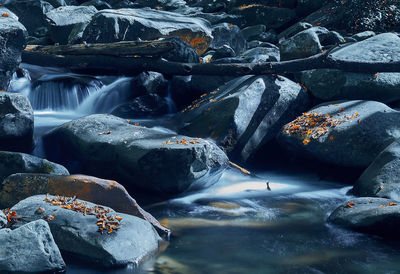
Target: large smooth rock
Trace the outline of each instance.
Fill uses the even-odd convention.
[[[103,43],[130,40],[153,40],[161,38],[176,36],[189,44],[200,54],[204,53],[207,49],[212,41],[211,28],[209,22],[203,19],[189,17],[176,13],[163,11],[159,11],[146,8],[144,9],[130,9],[108,10],[102,10],[95,15],[90,23],[86,28],[83,34],[82,40],[92,43]]]
[[[71,33],[74,29],[74,37],[73,39],[77,40],[77,32],[83,34],[83,31],[92,19],[93,15],[97,13],[97,9],[92,6],[61,6],[61,7],[54,9],[50,11],[45,14],[47,23],[50,31],[50,36],[53,42],[61,44],[67,44]]]
[[[105,216],[118,216],[122,218],[118,229],[109,234],[98,232],[98,227],[96,224],[98,220],[96,216],[70,210],[58,205],[53,205],[45,201],[46,195],[36,195],[28,198],[20,202],[11,209],[19,215],[24,216],[23,222],[28,222],[44,218],[55,217],[49,223],[50,229],[56,243],[61,251],[66,251],[87,260],[106,267],[115,266],[120,266],[130,264],[138,264],[149,256],[154,254],[157,250],[161,239],[150,223],[137,217],[116,212],[109,208],[103,207],[111,211]],[[93,207],[97,205],[80,200],[75,200],[84,203],[89,207]],[[49,200],[55,196],[47,196]],[[37,211],[41,208],[40,212]]]
[[[324,70],[315,70],[303,72],[301,78],[302,82],[307,86],[315,97],[323,100],[344,99],[349,100],[353,99],[374,100],[384,102],[392,102],[400,99],[400,73],[353,73],[334,70],[322,69]],[[356,61],[383,62],[400,61],[400,38],[396,35],[392,33],[384,33],[345,47],[333,52],[332,56],[340,60],[344,60],[358,62]]]
[[[265,76],[247,76],[234,79],[216,90],[200,98],[179,115],[184,125],[180,130],[181,133],[190,136],[211,137],[231,155],[245,161],[266,143],[274,138],[284,124],[303,111],[308,108],[308,96],[300,86],[286,78],[267,75]]]
[[[102,179],[90,176],[80,175],[72,175],[68,176],[60,175],[18,173],[10,176],[5,179],[1,185],[0,198],[0,204],[3,208],[7,208],[11,207],[20,201],[31,196],[42,194],[59,195],[72,197],[98,204],[101,204],[110,207],[119,212],[129,214],[141,218],[150,222],[162,236],[168,236],[169,230],[164,227],[149,213],[142,209],[136,201],[129,194],[122,185],[115,181]]]
[[[388,198],[400,201],[400,185],[399,181],[400,173],[400,146],[399,141],[396,141],[388,147],[382,152],[381,152],[368,168],[363,173],[354,186],[352,190],[354,194],[359,196],[376,197]]]
[[[43,220],[38,220],[24,225],[14,230],[7,228],[0,230],[0,239],[1,243],[0,256],[0,272],[5,273],[25,273],[56,272],[65,270],[66,266],[61,256],[59,249],[55,243],[48,224]]]
[[[12,76],[18,67],[21,60],[21,51],[25,48],[26,44],[26,39],[27,33],[25,27],[14,18],[10,12],[10,14],[4,9],[8,17],[0,16],[0,90],[5,90],[7,89]]]
[[[349,229],[357,231],[379,235],[390,239],[399,238],[398,228],[400,224],[400,205],[398,205],[396,201],[388,199],[367,197],[365,198],[355,198],[350,200],[335,210],[329,217],[328,221],[336,225]]]
[[[50,3],[46,1],[36,0],[10,0],[4,5],[18,16],[20,21],[26,28],[30,35],[34,35],[36,30],[46,25],[45,14],[54,8]]]
[[[216,145],[209,141],[171,134],[164,131],[134,125],[123,119],[110,115],[91,115],[64,124],[44,136],[45,149],[50,159],[56,159],[68,166],[77,165],[77,171],[104,178],[116,179],[128,189],[139,188],[146,190],[160,192],[167,194],[178,193],[191,189],[204,187],[215,183],[219,178],[223,169],[227,166],[228,160],[226,156]],[[184,140],[188,141],[183,143],[176,143]]]
[[[7,150],[27,151],[32,147],[33,139],[33,131],[34,123],[33,110],[28,99],[24,95],[15,93],[1,92],[0,95],[0,149]]]
[[[58,175],[69,175],[68,170],[64,167],[60,165],[28,154],[13,152],[0,151],[0,182],[10,175],[16,173],[40,173]],[[9,207],[10,206],[4,206]]]
[[[301,155],[308,156],[315,159],[337,165],[342,166],[365,168],[372,163],[376,156],[395,140],[400,137],[400,112],[390,108],[384,104],[374,101],[336,101],[319,105],[308,111],[308,116],[302,115],[300,120],[296,120],[289,123],[282,129],[277,139],[286,147]],[[312,114],[314,118],[310,117]]]

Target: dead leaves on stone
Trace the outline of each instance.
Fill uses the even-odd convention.
[[[107,209],[99,205],[96,205],[92,207],[87,206],[86,202],[81,202],[77,201],[75,197],[56,196],[50,199],[46,197],[44,201],[52,205],[56,206],[60,206],[65,209],[81,213],[85,216],[88,215],[92,215],[97,217],[96,225],[98,226],[98,231],[102,234],[105,232],[110,234],[119,228],[122,217],[115,215],[108,215],[112,212],[111,209]],[[54,220],[55,214],[52,219],[47,221]]]
[[[312,139],[317,139],[322,136],[328,133],[330,128],[333,128],[344,122],[355,118],[359,116],[358,112],[352,115],[353,116],[344,115],[341,117],[335,117],[330,114],[308,113],[303,113],[302,116],[297,117],[294,121],[284,126],[283,133],[289,135],[295,135],[299,136],[303,138],[302,142],[304,145],[308,145]],[[334,136],[330,136],[328,140],[334,140]],[[339,112],[345,111],[342,107]]]

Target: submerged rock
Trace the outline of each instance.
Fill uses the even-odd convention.
[[[58,175],[69,175],[68,170],[64,167],[60,165],[28,154],[13,152],[0,151],[0,183],[8,176],[17,173],[40,173]],[[5,207],[12,206],[10,205]]]
[[[137,264],[156,252],[159,246],[160,238],[150,223],[137,217],[125,214],[115,212],[107,207],[102,208],[111,211],[105,216],[113,216],[117,215],[120,219],[118,229],[108,233],[103,233],[98,232],[98,220],[97,216],[83,213],[64,208],[60,205],[54,205],[45,201],[46,195],[36,195],[28,198],[20,202],[11,209],[19,215],[24,216],[23,222],[28,222],[44,218],[48,220],[49,225],[55,241],[60,250],[79,256],[79,258],[94,262],[105,267],[120,266],[130,264]],[[97,205],[87,202],[76,200],[80,206],[94,207]],[[47,196],[51,200],[54,196]],[[37,210],[41,208],[40,212]]]
[[[384,102],[392,102],[400,99],[400,73],[354,73],[328,69],[314,70],[302,72],[301,80],[310,90],[313,95],[318,98],[323,100],[344,99],[349,100],[353,99],[374,100]],[[358,62],[387,62],[400,61],[400,38],[396,35],[392,33],[386,33],[374,36],[361,42],[355,43],[335,51],[331,54],[335,59]]]
[[[0,95],[0,149],[5,150],[9,150],[26,151],[32,148],[33,141],[33,131],[34,123],[33,110],[28,99],[24,95],[15,93],[1,92]]]
[[[98,115],[87,116],[67,123],[53,130],[44,136],[44,145],[50,159],[55,159],[70,166],[75,165],[76,172],[80,172],[100,177],[116,179],[128,189],[139,188],[144,190],[160,192],[166,194],[180,193],[189,189],[201,188],[215,183],[219,178],[223,169],[228,165],[228,158],[214,143],[201,139],[190,138],[140,126],[131,124],[126,120],[110,115]]]
[[[11,13],[9,15],[7,12],[1,14],[0,19],[0,90],[7,90],[10,81],[13,74],[17,69],[21,61],[21,51],[25,48],[26,44],[26,39],[27,33],[25,27],[14,18]],[[2,16],[2,14],[7,14],[7,16]]]
[[[134,40],[152,40],[169,37],[176,36],[189,44],[200,54],[204,53],[210,45],[212,38],[211,31],[211,27],[208,21],[200,18],[192,18],[177,13],[153,10],[145,8],[143,9],[130,9],[108,10],[102,10],[95,15],[90,23],[86,28],[83,34],[82,40],[92,43],[103,43]]]
[[[179,132],[190,136],[211,137],[231,155],[245,161],[266,143],[274,139],[281,127],[308,107],[308,96],[300,86],[286,78],[266,75],[264,76],[246,76],[234,79],[220,88],[200,98],[179,115],[183,125]]]
[[[336,101],[319,105],[310,110],[302,116],[286,125],[278,136],[278,140],[286,147],[301,155],[308,156],[315,159],[337,165],[342,166],[365,168],[375,159],[377,155],[400,136],[400,112],[390,108],[382,103],[371,101],[356,101]]]
[[[135,200],[129,194],[124,187],[115,181],[102,179],[94,177],[82,175],[74,175],[68,176],[58,175],[32,174],[20,173],[9,176],[5,179],[1,185],[0,198],[0,205],[5,208],[11,207],[20,201],[31,196],[42,194],[59,195],[73,197],[90,202],[104,205],[110,207],[119,212],[133,215],[150,222],[162,236],[168,236],[169,230],[163,227],[152,215],[141,208]]]
[[[360,196],[388,198],[400,201],[400,184],[399,180],[400,174],[400,145],[399,141],[395,141],[394,143],[387,147],[384,151],[380,153],[367,169],[363,173],[354,186],[352,192],[356,195]]]
[[[366,233],[376,234],[390,239],[399,238],[398,229],[400,222],[400,206],[394,200],[379,198],[373,198],[367,197],[365,198],[354,198],[338,208],[330,215],[328,221],[336,225],[349,229]]]
[[[62,258],[59,250],[54,240],[47,223],[43,220],[38,220],[26,224],[14,230],[7,228],[0,230],[0,239],[2,246],[0,250],[0,272],[5,273],[15,272],[22,273],[56,272],[65,270],[66,266]]]

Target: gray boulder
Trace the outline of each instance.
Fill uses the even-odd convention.
[[[322,50],[324,45],[330,45],[338,43],[344,43],[344,38],[340,36],[337,32],[331,32],[325,28],[321,27],[312,27],[300,32],[293,36],[287,39],[281,40],[279,46],[280,46],[281,60],[289,60],[309,57],[316,54],[320,53]]]
[[[392,102],[400,99],[400,73],[378,73],[374,74],[345,72],[337,70],[324,69],[308,71],[302,73],[301,80],[310,90],[313,95],[318,98],[324,100],[332,100],[341,99],[350,100],[354,99],[369,100],[374,100],[384,102]],[[352,44],[333,52],[332,56],[340,60],[355,61],[383,62],[400,61],[400,39],[397,35],[390,33],[384,33],[370,38],[360,42]]]
[[[13,12],[18,16],[20,21],[28,31],[30,35],[34,35],[35,31],[40,28],[46,25],[45,14],[54,8],[50,3],[46,1],[36,0],[11,0],[6,2],[5,6]]]
[[[95,15],[90,23],[86,28],[83,34],[82,40],[92,43],[104,43],[129,40],[153,40],[168,37],[177,36],[192,46],[200,54],[204,53],[210,45],[212,38],[211,31],[211,27],[208,21],[200,18],[193,18],[176,13],[170,12],[153,10],[148,8],[142,9],[130,9],[108,10],[102,10]]]
[[[79,39],[76,37],[78,32],[79,33],[83,34],[83,31],[92,19],[93,15],[97,13],[97,9],[92,6],[61,6],[61,7],[54,9],[50,11],[45,14],[48,25],[50,32],[50,36],[53,42],[61,44],[68,44],[70,34],[74,30],[74,39]]]
[[[264,33],[266,30],[266,26],[262,24],[258,24],[260,25],[255,25],[247,27],[241,30],[241,32],[244,37],[247,41],[258,40],[258,39],[262,33]]]
[[[354,186],[352,192],[358,196],[377,197],[393,199],[399,201],[400,199],[400,186],[399,182],[400,170],[400,146],[399,141],[396,141],[388,147],[383,152],[382,151],[372,163],[363,173]]]
[[[2,248],[0,250],[0,272],[5,273],[15,272],[22,273],[56,272],[65,270],[66,266],[62,258],[59,250],[54,240],[47,223],[43,220],[38,220],[26,224],[14,230],[7,228],[0,230],[0,240],[2,244]]]
[[[226,23],[223,23],[213,26],[212,33],[214,39],[213,40],[210,45],[210,48],[215,49],[221,48],[225,45],[229,46],[233,49],[236,54],[243,52],[246,48],[247,42],[241,32],[239,27],[235,25]]]
[[[267,142],[274,139],[281,127],[308,107],[308,96],[300,86],[286,78],[266,75],[264,76],[246,76],[234,79],[223,86],[208,94],[203,96],[182,112],[179,116],[183,125],[179,132],[190,136],[211,137],[232,156],[237,157],[244,161],[248,159]]]
[[[387,146],[400,137],[400,112],[392,109],[384,104],[374,101],[336,101],[318,105],[284,127],[278,137],[278,140],[286,147],[292,150],[296,153],[322,161],[341,166],[365,168],[370,165],[380,152],[384,150]]]
[[[97,10],[110,9],[113,7],[108,3],[106,1],[100,0],[90,0],[81,4],[81,6],[94,6]]]
[[[366,233],[376,234],[390,239],[399,238],[398,228],[400,224],[400,205],[398,205],[396,201],[388,199],[367,197],[365,198],[354,198],[338,208],[329,216],[328,221],[336,225],[349,229]]]
[[[291,26],[279,34],[278,37],[280,39],[286,39],[291,37],[297,34],[298,33],[311,28],[314,27],[310,24],[305,22],[297,22],[297,23]]]
[[[4,180],[8,176],[15,173],[40,173],[44,174],[65,175],[70,175],[67,169],[60,165],[28,154],[13,152],[0,151],[0,182]]]
[[[1,92],[0,95],[0,150],[8,150],[27,151],[32,147],[33,141],[33,131],[34,123],[33,110],[28,99],[24,95],[15,93]]]
[[[110,115],[91,115],[67,123],[53,130],[44,136],[45,149],[50,159],[57,160],[70,166],[72,165],[79,166],[71,170],[104,178],[112,178],[117,180],[128,189],[137,188],[169,194],[179,193],[189,189],[200,188],[211,185],[217,181],[228,162],[226,155],[213,143],[205,140],[176,135],[159,130],[135,125],[129,121]]]
[[[147,7],[155,9],[166,10],[173,10],[187,6],[186,5],[186,1],[182,0],[135,0],[133,6],[136,8],[143,8]]]
[[[26,39],[27,33],[25,27],[15,19],[15,17],[5,9],[3,9],[4,13],[10,15],[7,17],[0,16],[0,90],[7,90],[10,81],[13,74],[18,67],[21,60],[21,51],[25,48],[26,44]]]
[[[23,222],[33,221],[44,218],[48,220],[49,226],[54,239],[60,250],[68,252],[87,260],[106,267],[140,263],[147,257],[155,253],[161,240],[157,233],[150,223],[144,220],[134,216],[115,212],[111,208],[103,207],[111,211],[105,216],[118,216],[122,218],[118,230],[114,230],[109,234],[106,232],[102,234],[98,231],[98,218],[94,215],[89,214],[85,215],[80,212],[66,209],[61,206],[55,205],[45,201],[46,195],[36,195],[28,198],[20,202],[11,209],[19,215],[24,216]],[[76,200],[77,202],[86,203],[81,206],[93,207],[97,205],[80,200]],[[47,196],[49,200],[55,196]],[[41,208],[40,212],[37,211]]]

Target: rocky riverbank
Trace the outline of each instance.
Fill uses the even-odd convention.
[[[141,264],[159,252],[162,241],[168,239],[170,231],[139,205],[135,199],[154,202],[179,197],[217,186],[224,171],[233,168],[250,177],[254,175],[232,162],[251,168],[255,163],[266,166],[273,156],[284,162],[295,159],[334,167],[328,177],[337,171],[363,170],[361,177],[353,182],[352,195],[362,196],[348,201],[333,212],[326,222],[349,229],[391,238],[396,237],[400,196],[398,181],[400,122],[400,70],[368,71],[367,66],[400,63],[400,8],[396,1],[360,1],[262,0],[258,1],[158,0],[151,1],[109,0],[0,0],[0,206],[4,209],[0,217],[0,236],[5,246],[0,253],[0,272],[28,272],[63,271],[67,267],[62,256],[69,254],[106,268]],[[265,64],[275,68],[287,60],[296,66],[296,60],[307,62],[326,52],[338,65],[337,69],[317,69],[243,76],[249,68]],[[48,129],[44,134],[37,135],[35,124],[36,111],[67,109],[80,117]],[[220,68],[216,75],[200,73],[195,68],[213,68]],[[125,76],[118,80],[109,75]],[[42,158],[34,155],[40,149]],[[127,70],[137,63],[136,70]]]

